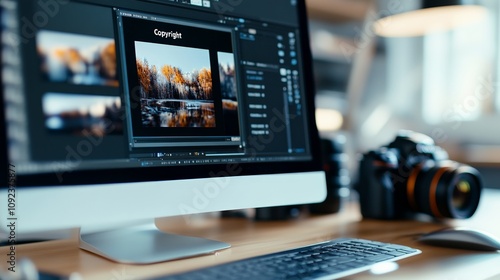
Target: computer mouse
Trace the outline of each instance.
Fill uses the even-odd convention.
[[[439,230],[422,235],[417,239],[421,242],[432,245],[455,248],[474,250],[491,251],[495,251],[500,250],[500,239],[488,233],[478,230],[468,228],[456,227]]]

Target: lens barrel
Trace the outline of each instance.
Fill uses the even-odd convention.
[[[437,163],[433,161],[427,161],[415,167],[408,179],[406,189],[408,202],[413,211],[425,213],[438,218],[446,218],[465,219],[471,217],[475,212],[478,206],[482,187],[479,172],[471,166],[465,165],[452,161],[445,161]]]

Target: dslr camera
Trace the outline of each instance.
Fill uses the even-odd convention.
[[[471,217],[476,210],[479,202],[482,185],[479,172],[470,166],[449,160],[447,152],[440,147],[435,145],[433,139],[425,135],[410,131],[401,131],[394,140],[388,145],[364,154],[360,162],[357,189],[359,193],[361,210],[362,214],[365,218],[386,219],[398,219],[411,217],[418,213],[424,213],[437,218],[446,218],[465,219]]]

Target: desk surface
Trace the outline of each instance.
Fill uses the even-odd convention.
[[[32,259],[41,270],[66,275],[77,271],[86,279],[141,279],[188,270],[305,245],[323,240],[341,237],[356,237],[406,245],[422,250],[422,254],[399,261],[399,270],[383,275],[375,275],[367,271],[345,279],[476,279],[500,279],[500,252],[489,253],[436,247],[421,244],[414,240],[415,236],[421,233],[439,229],[449,225],[463,225],[486,230],[500,237],[500,191],[489,190],[483,193],[480,206],[475,216],[469,220],[459,221],[447,221],[443,223],[407,220],[394,222],[388,221],[362,220],[358,206],[354,203],[348,204],[341,213],[321,216],[305,217],[290,221],[270,222],[255,222],[246,219],[230,218],[221,219],[213,217],[170,218],[158,220],[157,224],[163,230],[175,233],[208,238],[231,243],[232,247],[216,254],[150,265],[126,265],[115,263],[79,249],[77,236],[71,239],[17,246],[18,259],[25,257]],[[6,248],[0,248],[0,255],[5,256]]]

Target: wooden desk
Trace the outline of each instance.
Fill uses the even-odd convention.
[[[124,280],[143,279],[170,273],[179,272],[295,247],[337,237],[357,237],[402,244],[423,250],[422,254],[398,262],[399,270],[383,275],[375,275],[367,271],[345,279],[464,279],[500,279],[500,252],[489,253],[434,247],[418,243],[414,238],[418,234],[442,228],[444,223],[416,221],[388,221],[362,220],[357,205],[351,202],[340,214],[302,218],[297,220],[278,222],[255,222],[244,219],[221,219],[213,217],[194,217],[188,220],[181,218],[171,218],[159,220],[160,228],[173,233],[204,237],[224,241],[232,244],[232,248],[213,255],[199,257],[151,265],[126,265],[115,263],[79,249],[77,235],[72,239],[17,246],[18,259],[25,257],[32,259],[41,270],[67,275],[73,272],[78,272],[86,279],[109,279]],[[500,191],[489,190],[483,193],[480,207],[474,218],[464,221],[447,221],[445,225],[465,225],[489,231],[500,237]],[[6,248],[1,248],[1,266],[4,266]]]

